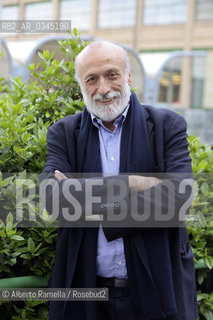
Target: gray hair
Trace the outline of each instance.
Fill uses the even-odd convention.
[[[82,87],[82,83],[79,74],[78,64],[79,60],[79,56],[82,56],[80,55],[91,47],[98,44],[102,45],[111,44],[111,45],[116,47],[120,49],[123,54],[123,56],[125,64],[125,77],[127,81],[129,75],[130,69],[130,64],[129,57],[126,51],[124,48],[118,45],[108,41],[99,40],[95,40],[97,41],[92,42],[88,45],[76,56],[75,61],[75,78],[78,83],[79,83],[80,87]]]

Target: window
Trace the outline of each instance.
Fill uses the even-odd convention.
[[[101,0],[99,1],[98,18],[98,27],[102,29],[107,28],[112,28],[131,27],[135,25],[136,5],[136,0]]]
[[[196,0],[195,15],[195,20],[200,21],[213,21],[213,0]]]
[[[19,18],[19,6],[17,5],[12,5],[10,6],[3,6],[2,8],[2,12],[0,12],[0,19],[3,20],[18,20]],[[13,36],[17,33],[9,32],[5,34],[7,35],[5,36]],[[1,70],[2,66],[1,66],[0,71],[1,73]],[[1,59],[2,61],[2,56]]]
[[[19,9],[18,5],[13,5],[9,6],[4,6],[2,7],[2,11],[0,16],[2,20],[18,20],[19,10]]]
[[[29,3],[25,5],[25,19],[28,20],[51,20],[52,18],[52,2],[48,1],[45,2]]]
[[[188,0],[160,0],[162,1],[156,0],[144,0],[144,4],[143,23],[145,25],[162,25],[166,24],[183,23],[186,21],[187,1]]]
[[[180,92],[181,80],[182,62],[182,58],[172,58],[174,59],[170,60],[163,70],[162,73],[160,80],[158,103],[163,103],[176,106],[180,105]]]
[[[90,27],[91,6],[91,0],[61,0],[60,3],[60,19],[67,20],[71,20],[71,22],[72,28],[76,28],[80,30],[88,30]]]

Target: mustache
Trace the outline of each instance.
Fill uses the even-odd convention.
[[[95,101],[105,99],[111,99],[116,97],[120,98],[121,96],[120,92],[114,91],[112,91],[108,93],[103,95],[99,93],[98,93],[93,96],[93,100]]]

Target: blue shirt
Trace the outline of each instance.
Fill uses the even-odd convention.
[[[128,111],[129,105],[123,113],[114,123],[115,128],[113,132],[104,126],[103,122],[99,119],[92,115],[91,114],[93,125],[99,128],[100,155],[101,155],[102,171],[105,177],[107,175],[119,174],[120,164],[120,147],[122,128],[124,122]],[[100,226],[99,230],[98,239],[97,250],[96,271],[97,275],[104,277],[110,277],[127,278],[126,260],[125,259],[123,239],[121,238],[108,242],[104,234],[102,227]]]

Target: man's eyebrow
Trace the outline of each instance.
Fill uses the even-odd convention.
[[[120,72],[120,69],[116,67],[115,67],[113,68],[112,68],[108,70],[105,72],[106,74],[112,72]]]
[[[115,72],[119,73],[120,71],[120,69],[116,67],[112,68],[111,68],[105,71],[104,74],[106,75],[110,73],[111,72]],[[95,73],[91,73],[87,75],[86,75],[84,79],[84,81],[86,81],[91,77],[95,77],[98,75]]]

